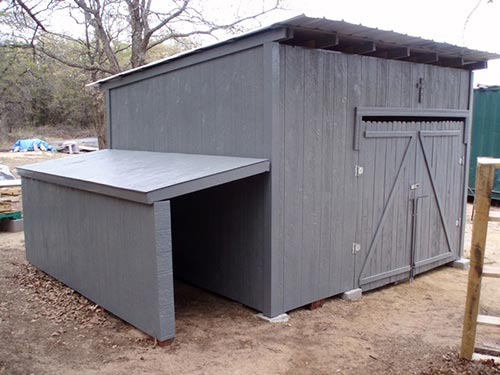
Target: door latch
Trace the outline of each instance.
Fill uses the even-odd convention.
[[[419,188],[420,184],[419,183],[415,183],[410,185],[410,190],[415,190]]]

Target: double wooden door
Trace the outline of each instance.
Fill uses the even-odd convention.
[[[460,233],[464,179],[464,166],[463,121],[362,121],[362,135],[359,146],[359,163],[358,196],[360,203],[357,214],[357,242],[352,246],[355,257],[355,284],[367,289],[410,277],[429,268],[457,259],[460,243]]]

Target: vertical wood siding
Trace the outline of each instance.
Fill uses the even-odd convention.
[[[202,63],[129,85],[111,90],[111,125],[113,136],[112,148],[121,149],[252,157],[271,158],[271,127],[264,114],[264,61],[263,46]],[[270,212],[271,199],[270,176],[266,174],[182,197],[172,199],[174,252],[176,277],[226,296],[271,315],[270,288],[270,267],[266,264],[271,261]]]
[[[284,310],[289,310],[322,298],[337,294],[357,286],[354,258],[352,254],[352,242],[359,242],[358,216],[362,215],[357,182],[354,171],[359,155],[352,147],[356,107],[401,107],[421,109],[467,109],[468,103],[469,76],[467,72],[454,69],[288,46],[281,45],[280,50],[280,88],[282,97],[280,113],[284,115],[284,147],[283,156],[278,163],[272,162],[273,177],[282,179],[283,193],[279,196],[273,196],[273,203],[282,207],[284,213],[276,231],[284,254]],[[395,160],[377,160],[377,151],[373,150],[373,163],[391,165]],[[419,104],[417,82],[422,77],[424,85],[421,102]],[[383,191],[373,191],[362,199],[373,200],[375,194],[388,194]],[[364,168],[368,178],[378,167]],[[397,243],[406,242],[406,238],[394,238]],[[392,229],[397,223],[391,219],[389,223]],[[406,224],[406,217],[402,214],[401,218]],[[401,261],[395,258],[391,262]]]
[[[264,201],[266,186],[265,177],[260,175],[178,197],[172,200],[172,220],[174,272],[177,277],[228,297],[260,311],[267,311],[267,301],[263,298],[265,290],[270,287],[265,282],[265,263],[266,256],[264,252],[267,248],[264,238]]]
[[[112,148],[121,149],[254,157],[270,157],[269,137],[271,128],[263,120],[263,48],[259,47],[202,63],[111,90],[110,95],[111,108]]]
[[[269,44],[111,90],[110,99],[113,148],[272,158],[272,176],[250,179],[195,196],[187,196],[172,203],[174,211],[181,212],[177,227],[181,233],[178,272],[183,278],[273,315],[357,287],[355,257],[351,254],[353,242],[360,242],[357,217],[362,215],[357,181],[353,173],[360,156],[352,147],[356,107],[383,107],[468,109],[469,74],[461,70],[281,45]],[[232,221],[238,215],[242,225],[253,230],[244,235]],[[189,239],[189,222],[194,223],[199,239]],[[419,89],[416,84],[423,77],[422,101],[418,102]],[[246,196],[246,204],[235,204],[240,196]],[[252,204],[264,204],[263,212],[256,210]],[[396,238],[402,244],[406,238]],[[241,272],[233,272],[236,265]],[[190,250],[181,254],[183,247]]]
[[[175,335],[170,219],[169,201],[146,205],[64,187],[35,180],[22,178],[26,250],[28,261],[119,317],[160,340],[165,340]]]

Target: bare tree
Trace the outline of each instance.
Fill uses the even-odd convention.
[[[149,61],[155,50],[161,49],[175,52],[196,45],[196,38],[205,35],[213,35],[219,31],[234,32],[242,30],[249,21],[258,21],[259,17],[280,7],[280,0],[261,0],[259,8],[247,11],[234,16],[232,21],[226,22],[218,20],[216,16],[208,16],[201,0],[170,0],[166,1],[140,0],[8,0],[7,2],[16,15],[17,27],[22,37],[30,43],[36,50],[68,66],[88,72],[89,80],[96,80],[106,75],[115,74],[127,69],[143,65]],[[67,55],[65,50],[54,48],[55,41],[61,38],[76,46],[81,53]],[[95,92],[97,106],[101,106],[98,118],[94,119],[101,141],[104,140],[104,119],[100,97]],[[70,20],[74,28],[70,32],[63,31]],[[64,19],[64,25],[57,24],[59,19]],[[248,6],[255,6],[256,2],[247,2]]]
[[[230,22],[218,22],[208,18],[200,7],[204,2],[197,0],[172,0],[168,1],[138,0],[9,0],[11,8],[17,11],[19,28],[23,27],[24,35],[29,29],[36,48],[50,53],[52,57],[71,66],[89,71],[93,70],[106,74],[117,73],[127,68],[133,68],[145,64],[148,58],[148,53],[157,46],[166,43],[185,45],[187,40],[192,47],[192,38],[202,35],[212,35],[221,29],[231,32],[240,31],[245,23],[278,8],[281,0],[262,0],[259,10],[245,13]],[[56,51],[49,51],[42,49],[51,36],[58,36],[90,49],[98,60],[88,61],[72,61]],[[65,23],[69,24],[68,20],[72,20],[76,32],[64,32],[56,25],[55,18],[66,17]],[[126,52],[129,57],[125,60],[119,56]]]

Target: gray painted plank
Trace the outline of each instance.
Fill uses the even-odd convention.
[[[285,151],[285,172],[284,213],[285,217],[284,234],[284,246],[285,250],[284,259],[284,306],[287,311],[302,304],[301,288],[302,276],[303,230],[303,194],[304,152],[304,99],[305,50],[301,48],[287,48],[284,61],[285,67],[285,118],[286,130],[284,143]]]
[[[153,206],[154,212],[154,228],[156,244],[156,255],[155,259],[156,263],[157,285],[155,289],[158,293],[158,314],[160,335],[155,337],[161,340],[167,339],[175,336],[175,318],[174,295],[173,267],[172,256],[172,239],[171,216],[171,206],[170,201],[164,201],[160,202],[155,202]]]
[[[324,171],[329,188],[329,206],[326,212],[330,216],[324,216],[325,221],[322,226],[324,242],[327,246],[328,256],[324,262],[328,261],[328,274],[323,275],[326,285],[325,292],[336,295],[335,288],[341,289],[348,280],[350,271],[346,266],[344,258],[343,245],[342,231],[334,228],[341,228],[343,219],[340,209],[343,203],[342,184],[337,183],[343,176],[345,153],[340,151],[345,138],[346,129],[345,124],[348,76],[347,72],[348,68],[346,55],[341,54],[333,56],[329,54],[326,66],[329,71],[330,84],[325,88],[328,100],[326,108],[328,122],[326,126],[333,128],[329,143],[325,148],[327,163]]]
[[[263,124],[270,123],[272,131],[272,137],[267,141],[271,143],[267,147],[272,149],[272,156],[273,172],[270,176],[271,182],[271,203],[266,204],[266,217],[271,217],[271,222],[266,227],[270,234],[271,251],[266,256],[269,269],[265,269],[269,279],[270,287],[268,301],[269,316],[276,316],[284,311],[283,260],[283,204],[284,182],[283,176],[284,172],[284,139],[285,127],[282,102],[284,97],[280,83],[285,74],[280,65],[282,53],[278,43],[269,43],[264,46],[264,100],[266,112]],[[268,293],[264,292],[266,299]],[[272,211],[267,214],[267,210]]]
[[[402,70],[402,78],[400,82],[400,89],[396,91],[400,92],[401,101],[400,105],[392,105],[392,100],[388,107],[394,107],[411,108],[412,104],[412,93],[414,89],[413,84],[417,84],[412,81],[412,68],[413,64],[392,64],[394,65],[400,65]]]
[[[371,115],[386,115],[388,105],[397,116],[419,115],[430,116],[449,114],[453,116],[468,116],[468,112],[450,112],[450,109],[467,109],[461,92],[465,77],[462,71],[432,66],[424,68],[419,64],[271,44],[261,48],[255,48],[191,66],[120,88],[111,90],[114,148],[240,156],[271,159],[273,170],[271,176],[261,178],[265,185],[263,214],[250,207],[245,207],[242,215],[254,234],[250,239],[236,227],[232,228],[236,238],[224,236],[233,244],[227,251],[227,261],[206,260],[216,271],[240,264],[242,276],[230,275],[223,279],[229,283],[235,281],[245,300],[251,300],[254,306],[264,306],[271,315],[341,292],[354,286],[354,258],[350,252],[351,245],[358,237],[356,225],[367,225],[355,217],[363,214],[356,201],[358,182],[352,173],[359,155],[352,149],[355,107],[375,107]],[[261,275],[272,292],[267,291],[263,284],[244,292],[244,285],[255,283],[256,272],[251,271],[262,266],[268,270]],[[384,161],[390,164],[390,154],[400,152],[401,144],[391,141],[385,147]],[[395,237],[387,229],[382,235],[389,243],[408,244],[408,236]],[[208,282],[212,290],[226,292],[220,280],[208,280],[214,276],[206,275],[198,283]],[[419,77],[424,77],[424,102],[418,105],[416,84]],[[408,225],[407,207],[400,206],[393,213]],[[255,254],[241,265],[238,259],[244,253]],[[261,286],[264,290],[262,301],[255,302],[255,296]],[[392,254],[391,262],[401,263],[400,254]],[[221,221],[229,226],[228,218],[236,214],[228,208],[227,218]],[[262,252],[252,253],[259,243],[266,248]],[[202,211],[211,206],[206,202],[198,202]],[[227,192],[229,198],[236,199],[233,192]],[[256,221],[260,214],[264,216],[260,224]],[[399,190],[397,194],[402,199],[405,193]],[[388,227],[393,228],[396,224],[394,219]],[[396,280],[401,276],[391,276],[389,280]],[[419,108],[417,113],[408,107]]]
[[[322,136],[321,151],[322,155],[321,176],[321,186],[319,187],[322,195],[321,204],[319,255],[319,263],[317,272],[318,276],[319,296],[329,296],[331,293],[330,264],[332,256],[332,243],[333,211],[334,197],[333,193],[335,188],[334,179],[336,172],[336,163],[334,163],[334,142],[338,124],[335,123],[335,118],[336,104],[335,99],[341,95],[342,91],[339,90],[336,96],[331,88],[336,88],[332,59],[325,55],[324,62],[324,82],[322,86],[324,91],[324,96],[322,104]]]
[[[138,150],[265,158],[271,158],[270,140],[271,136],[271,127],[264,120],[264,103],[262,94],[264,89],[263,47],[258,47],[185,68],[110,91],[112,112],[111,117],[114,128],[113,147],[117,149]]]
[[[23,177],[23,198],[26,251],[28,261],[119,317],[160,340],[165,340],[174,336],[175,332],[170,229],[170,209],[168,201],[152,205],[146,205],[73,189]],[[50,211],[50,220],[45,216]]]
[[[304,90],[311,94],[304,97],[304,152],[303,219],[302,258],[301,263],[305,265],[302,270],[301,299],[313,298],[315,300],[319,299],[319,289],[320,283],[318,279],[320,263],[321,209],[323,197],[321,186],[323,155],[321,148],[322,142],[324,96],[324,90],[320,89],[324,84],[324,62],[326,55],[322,54],[306,54],[304,64]]]
[[[391,107],[405,107],[405,93],[403,89],[408,84],[408,80],[406,78],[404,69],[407,64],[400,64],[395,61],[387,61],[387,71],[390,73],[386,76],[387,82],[387,88],[386,101],[382,106]]]
[[[264,222],[267,181],[268,175],[259,175],[175,198],[171,201],[172,209],[172,220],[174,272],[176,277],[203,288],[223,295],[267,314],[271,314],[268,300],[264,297],[269,287],[265,273],[267,268],[264,263],[269,251],[261,223]]]
[[[353,172],[353,167],[358,161],[358,155],[354,152],[345,152],[345,158],[341,178],[343,182],[341,192],[338,208],[341,208],[335,215],[340,215],[342,232],[341,235],[342,240],[341,245],[343,249],[351,249],[352,238],[356,238],[357,224],[355,217],[353,217],[353,207],[356,207],[356,198],[358,194],[358,185]],[[355,112],[353,109],[363,102],[363,80],[361,59],[353,60],[346,56],[347,73],[343,73],[347,76],[346,107],[343,114],[344,118],[343,122],[345,129],[344,138],[338,149],[337,153],[348,150],[353,141],[354,134]],[[342,273],[349,272],[354,276],[350,280],[346,280],[345,273],[342,278],[343,284],[343,289],[354,288],[355,258],[344,250],[343,254],[342,265],[343,269]]]
[[[236,180],[269,171],[269,162],[262,159],[186,154],[165,153],[121,150],[104,150],[96,152],[19,167],[18,171],[21,176],[28,177],[107,195],[114,196],[142,203],[151,203]]]
[[[463,187],[463,195],[461,211],[461,225],[460,229],[461,233],[460,237],[459,256],[462,257],[464,252],[464,246],[465,230],[467,211],[467,204],[469,174],[470,160],[470,144],[471,136],[470,115],[465,121],[464,139],[462,149],[462,155],[465,161],[464,168],[462,172],[464,181],[466,181]],[[470,110],[472,109],[473,95],[473,80],[474,75],[472,71],[469,71],[467,79],[464,78],[461,85],[461,91],[463,92],[468,86],[468,95],[461,94],[461,105]]]

